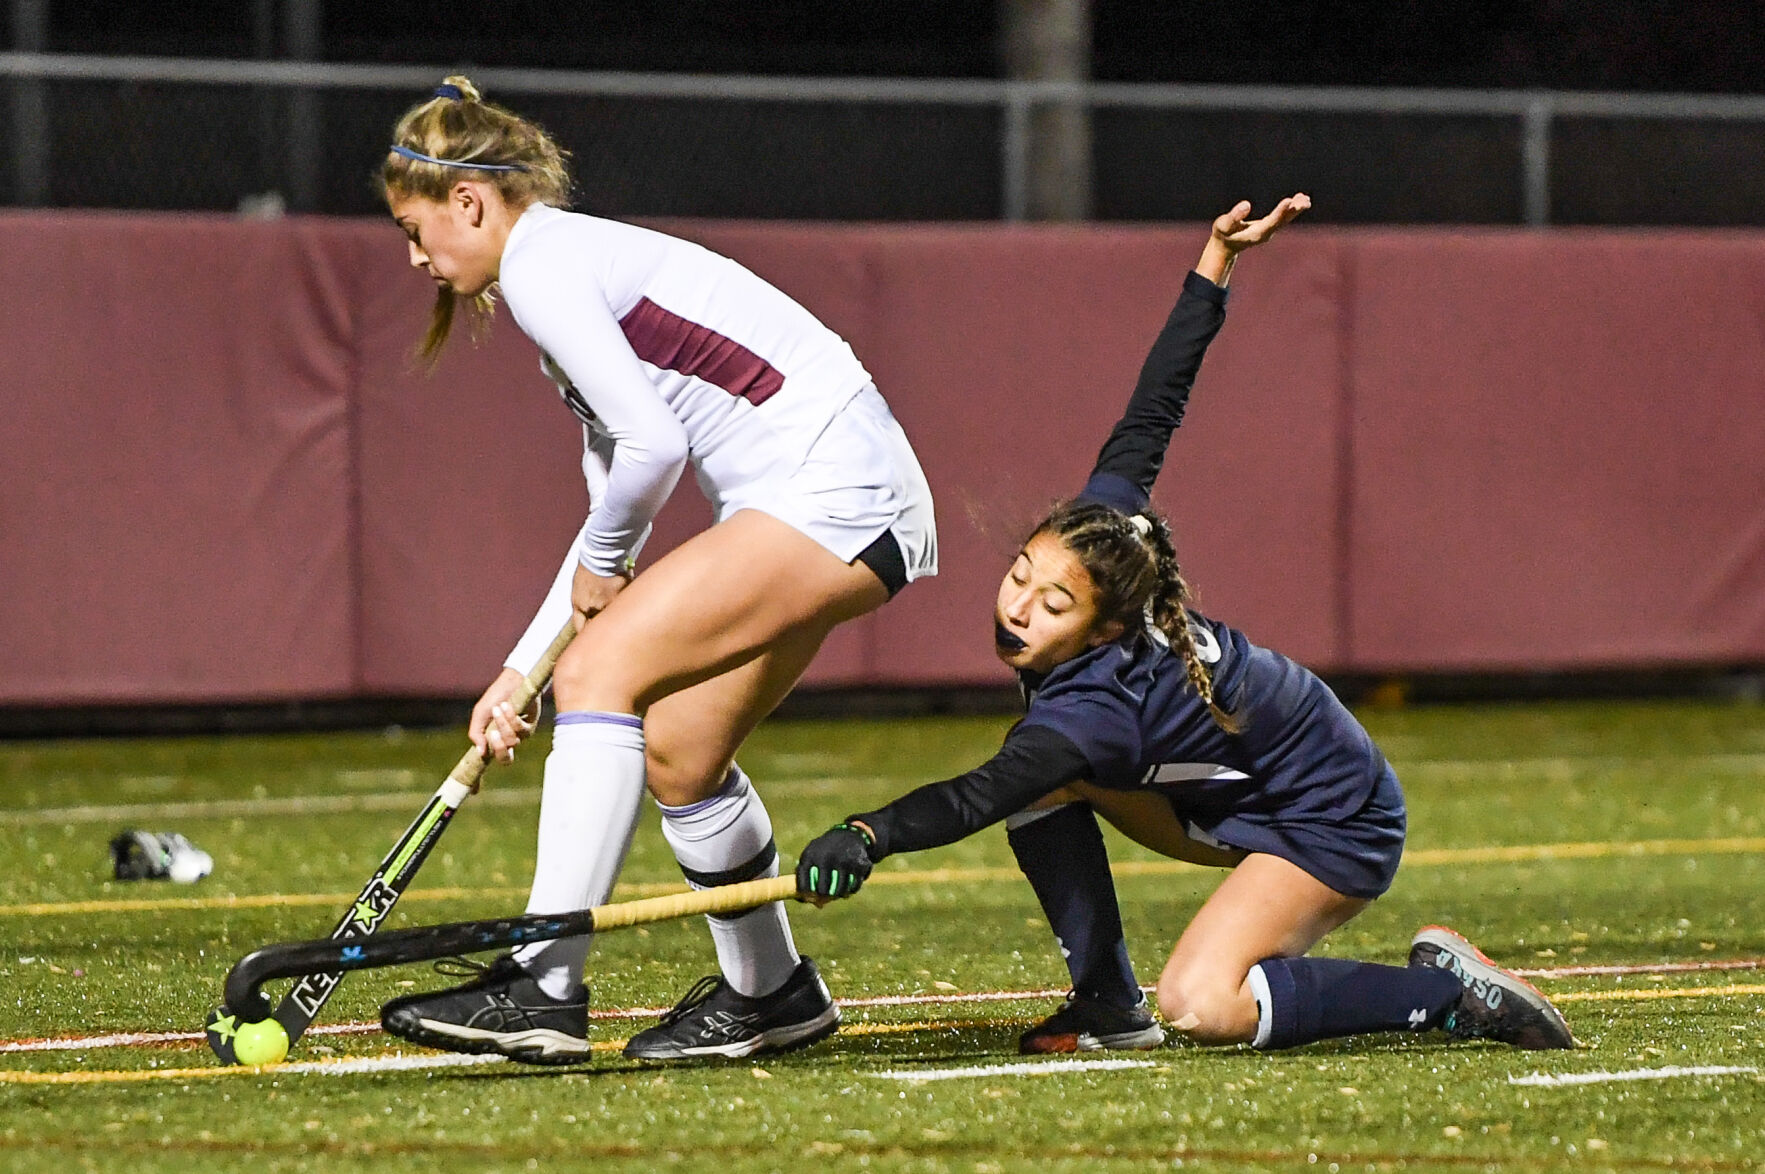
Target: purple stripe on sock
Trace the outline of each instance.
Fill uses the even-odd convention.
[[[744,777],[736,768],[732,767],[716,793],[706,799],[678,807],[672,807],[658,803],[657,805],[668,817],[683,818],[696,814],[723,800],[735,790],[739,781]]]
[[[604,724],[618,725],[642,730],[643,720],[635,715],[598,712],[592,711],[570,711],[557,714],[553,725]]]

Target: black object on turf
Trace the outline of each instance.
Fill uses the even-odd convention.
[[[669,1060],[715,1057],[735,1058],[791,1051],[812,1044],[837,1030],[841,1017],[811,958],[804,957],[783,986],[769,995],[753,998],[739,994],[718,974],[700,980],[656,1026],[632,1036],[623,1052],[628,1059]]]
[[[442,990],[402,996],[384,1005],[380,1021],[387,1032],[426,1046],[473,1054],[498,1053],[522,1062],[551,1065],[579,1063],[591,1057],[587,1036],[587,989],[579,986],[574,999],[558,1000],[548,995],[511,955],[503,954],[486,964],[455,960],[472,978],[463,984]]]

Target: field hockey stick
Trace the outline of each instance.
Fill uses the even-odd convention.
[[[475,791],[490,759],[474,745],[458,762],[381,863],[326,940],[334,942],[369,937],[382,924],[435,845],[461,803]],[[232,1001],[210,1012],[205,1025],[208,1044],[223,1064],[239,1064],[234,1039],[240,1027],[262,1021],[266,1015],[279,1023],[291,1047],[307,1029],[342,979],[342,967],[310,971],[283,997],[272,1013],[260,995],[249,1016],[241,1016]],[[573,618],[558,633],[537,665],[523,679],[508,700],[515,713],[522,713],[544,689],[559,658],[576,633]]]
[[[680,918],[700,914],[738,913],[786,899],[799,898],[795,877],[786,875],[677,894],[605,905],[577,912],[458,922],[388,931],[358,942],[323,939],[269,945],[246,956],[233,967],[225,981],[226,1006],[244,1021],[263,1019],[270,1007],[259,989],[266,982],[280,978],[320,975],[410,963]]]

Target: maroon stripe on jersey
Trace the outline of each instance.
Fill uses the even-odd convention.
[[[758,406],[782,388],[784,376],[755,353],[716,332],[658,306],[646,297],[640,300],[621,320],[620,326],[637,356],[658,367],[702,379]]]

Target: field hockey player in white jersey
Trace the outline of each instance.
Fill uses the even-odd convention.
[[[766,808],[733,757],[747,735],[789,692],[834,626],[874,610],[910,581],[936,573],[936,540],[930,491],[908,441],[850,347],[797,303],[732,260],[658,232],[563,210],[570,185],[562,153],[539,126],[483,100],[469,80],[454,76],[400,119],[381,175],[390,212],[410,239],[410,262],[435,280],[438,295],[424,351],[433,356],[446,339],[462,298],[487,311],[494,286],[582,426],[591,511],[531,625],[473,711],[470,735],[488,753],[507,761],[538,715],[513,712],[506,699],[570,616],[581,628],[555,669],[556,734],[545,776],[530,913],[556,913],[606,902],[626,855],[646,784],[662,811],[664,832],[690,884],[702,888],[778,874],[777,853]],[[840,1015],[810,959],[797,955],[782,903],[710,923],[721,974],[697,986],[660,1024],[633,1037],[625,1054],[646,1060],[751,1055],[803,1046],[836,1030]],[[462,986],[394,999],[381,1013],[387,1031],[429,1046],[548,1064],[587,1059],[586,938],[532,944],[495,960]],[[649,524],[689,462],[714,512],[714,524],[634,575]]]

